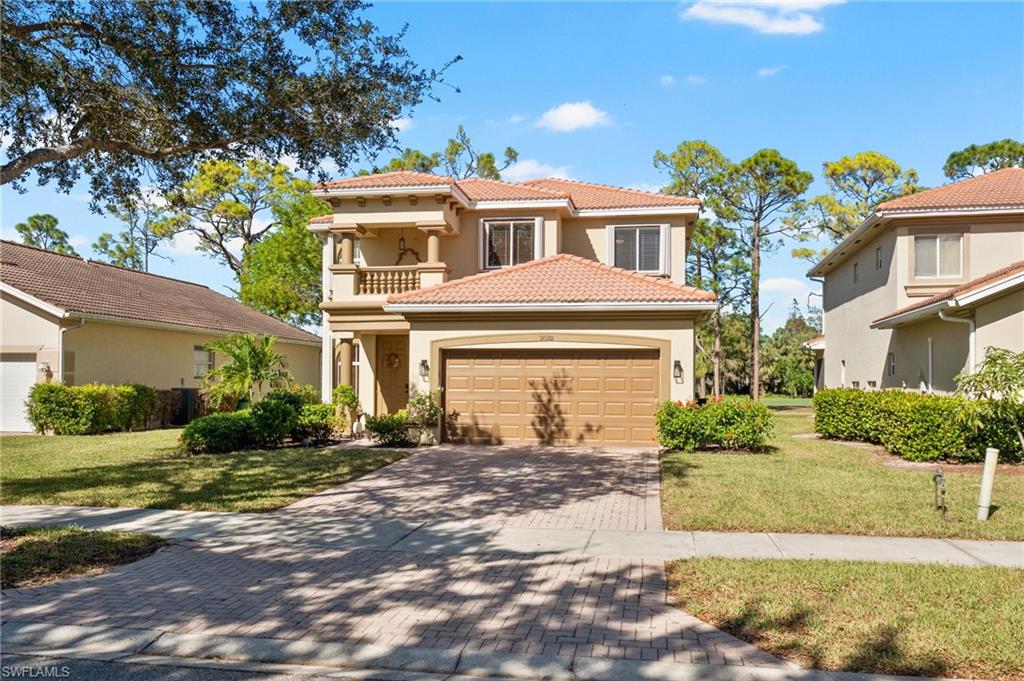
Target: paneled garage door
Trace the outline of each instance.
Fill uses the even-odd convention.
[[[659,400],[659,350],[462,350],[446,352],[444,356],[445,411],[457,410],[457,428],[449,428],[448,439],[474,442],[652,446],[655,433],[653,419]]]
[[[0,432],[31,432],[33,428],[27,417],[26,401],[32,388],[36,381],[36,355],[6,354],[0,360]]]

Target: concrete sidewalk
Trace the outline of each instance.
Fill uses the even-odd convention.
[[[59,625],[24,622],[6,622],[2,629],[6,654],[63,657],[165,667],[231,669],[252,672],[272,672],[330,678],[391,680],[396,681],[496,681],[500,679],[547,679],[554,681],[893,681],[927,681],[923,678],[799,669],[785,666],[761,667],[732,667],[657,661],[611,660],[559,655],[533,655],[372,645],[357,645],[298,640],[183,634],[144,629]]]
[[[9,525],[75,524],[92,529],[120,529],[150,533],[171,539],[231,543],[315,546],[349,549],[372,549],[442,554],[507,553],[666,560],[695,557],[858,560],[910,563],[934,563],[969,566],[990,565],[1024,568],[1024,542],[802,534],[558,529],[475,523],[464,521],[418,522],[394,519],[357,519],[325,515],[225,513],[143,509],[49,506],[0,506],[0,524]]]

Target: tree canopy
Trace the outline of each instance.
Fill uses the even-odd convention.
[[[849,234],[869,216],[881,202],[918,191],[918,172],[913,169],[905,170],[892,159],[878,152],[866,151],[823,163],[823,176],[828,192],[795,204],[791,221],[796,230],[796,235],[803,240],[822,237],[835,244]],[[805,249],[794,249],[794,257],[816,258],[821,254]]]
[[[78,256],[78,254],[70,243],[68,233],[58,227],[58,220],[55,216],[48,214],[36,214],[28,217],[25,222],[15,224],[15,230],[24,244],[65,255]]]
[[[376,167],[373,171],[363,170],[359,173],[402,171],[433,172],[441,168],[445,175],[458,179],[477,177],[488,179],[500,180],[502,172],[517,161],[519,154],[514,148],[508,147],[504,150],[502,162],[499,166],[495,153],[476,150],[463,126],[459,124],[455,137],[449,139],[444,151],[427,153],[409,148],[403,149],[401,155],[393,158],[383,167]]]
[[[168,203],[167,216],[153,227],[158,236],[169,237],[182,233],[192,234],[197,240],[196,248],[226,265],[237,275],[241,272],[247,251],[278,225],[277,216],[297,210],[329,212],[322,202],[311,195],[312,183],[293,176],[286,166],[258,160],[249,160],[242,163],[212,160],[201,163],[193,176],[180,187],[164,195]]]
[[[164,216],[164,207],[160,205],[158,197],[145,194],[126,196],[107,206],[106,212],[124,225],[124,229],[116,235],[108,232],[102,233],[91,246],[99,259],[115,265],[141,271],[149,271],[149,263],[151,256],[164,258],[154,253],[166,238],[155,233],[154,228]]]
[[[945,176],[953,180],[966,179],[980,174],[1011,167],[1024,167],[1024,142],[1008,138],[979,145],[972,144],[963,149],[950,154],[943,168]]]
[[[65,193],[83,176],[89,177],[94,210],[118,196],[134,193],[148,171],[162,189],[181,184],[197,162],[214,158],[233,160],[295,158],[299,168],[313,174],[327,158],[343,169],[358,155],[372,154],[394,143],[394,120],[431,93],[445,70],[423,70],[413,63],[402,45],[403,35],[384,35],[362,15],[366,5],[358,0],[293,2],[272,0],[263,3],[109,0],[11,0],[5,3],[0,68],[4,88],[0,100],[0,132],[11,141],[0,171],[0,182],[24,190],[26,174],[34,169],[40,185],[54,182]]]

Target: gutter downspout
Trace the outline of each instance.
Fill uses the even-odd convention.
[[[86,320],[80,317],[78,325],[67,327],[61,327],[59,332],[58,349],[58,367],[57,376],[58,382],[63,383],[64,381],[64,335],[66,331],[84,327]]]
[[[940,310],[938,314],[939,318],[944,321],[962,323],[969,325],[968,340],[968,361],[967,368],[968,374],[973,374],[975,371],[976,354],[975,350],[976,344],[976,324],[974,319],[968,318],[951,317],[947,315],[945,310]]]

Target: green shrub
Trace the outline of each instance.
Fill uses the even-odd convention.
[[[354,387],[350,385],[340,385],[334,388],[332,395],[332,403],[337,406],[354,411],[360,407],[358,396]]]
[[[53,383],[35,385],[28,400],[28,415],[35,428],[41,432],[52,431],[61,435],[79,435],[146,428],[155,415],[157,407],[157,394],[154,388],[141,385],[117,385],[89,384],[81,386],[69,386]]]
[[[70,386],[59,383],[37,383],[31,390],[27,404],[29,419],[39,433],[51,431],[59,435],[79,435],[91,432],[92,420],[92,404]]]
[[[275,447],[280,445],[284,440],[295,428],[299,419],[299,412],[283,399],[265,399],[253,406],[250,411],[253,423],[255,440],[258,445],[269,447]]]
[[[254,436],[255,424],[249,411],[244,411],[215,413],[195,419],[184,428],[180,437],[180,447],[189,454],[222,453],[240,450],[255,445]]]
[[[305,397],[302,393],[288,389],[278,389],[272,391],[265,396],[261,402],[272,401],[280,402],[289,406],[297,413],[301,412],[302,407],[307,403]]]
[[[386,446],[408,446],[412,443],[409,437],[409,419],[406,410],[401,410],[393,414],[387,414],[375,417],[367,416],[365,420],[366,429],[379,444]]]
[[[309,440],[315,442],[323,442],[330,439],[335,429],[336,424],[335,409],[333,405],[323,404],[306,404],[302,408],[296,425],[291,434],[293,441],[302,441]]]
[[[866,391],[850,388],[820,390],[814,397],[815,431],[826,438],[861,441],[882,445],[892,454],[914,461],[952,460],[957,461],[980,461],[987,446],[1000,448],[1003,460],[1021,460],[1021,451],[1012,424],[1000,419],[979,419],[975,417],[976,403],[961,397],[930,395],[900,390]]]
[[[766,405],[743,398],[713,398],[703,405],[699,405],[695,402],[667,401],[661,405],[655,416],[659,444],[667,449],[689,451],[700,448],[719,447],[724,449],[757,451],[765,448],[773,433],[773,423],[771,413]]]

